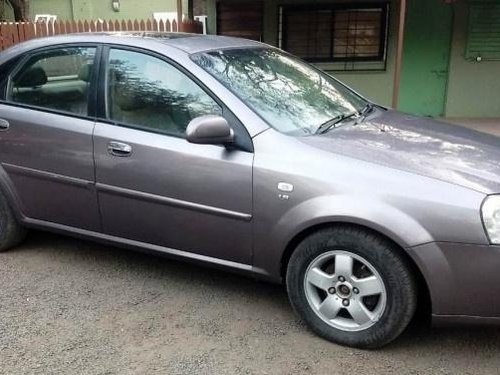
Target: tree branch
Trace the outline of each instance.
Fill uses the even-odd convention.
[[[15,21],[19,22],[22,21],[27,21],[29,18],[29,0],[7,0],[11,5],[13,9],[14,13]]]

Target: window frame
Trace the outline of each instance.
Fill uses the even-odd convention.
[[[100,66],[102,47],[97,43],[63,43],[39,48],[25,52],[22,56],[14,57],[16,61],[15,66],[10,69],[8,76],[2,84],[1,87],[3,90],[0,100],[1,104],[43,112],[53,114],[61,115],[74,118],[95,120],[96,115],[97,97],[98,73]],[[66,49],[70,48],[95,48],[94,63],[94,67],[90,81],[89,90],[89,95],[87,101],[87,115],[78,114],[71,112],[29,104],[17,102],[8,99],[8,93],[12,86],[12,79],[21,69],[25,67],[26,63],[33,58],[53,50]]]
[[[99,72],[97,76],[98,80],[96,108],[96,120],[102,123],[161,135],[186,140],[185,134],[174,133],[139,125],[126,123],[111,119],[109,112],[109,59],[111,49],[116,49],[144,54],[151,57],[156,58],[170,65],[182,73],[194,83],[221,108],[221,116],[227,120],[235,133],[235,141],[233,145],[228,146],[220,145],[220,147],[232,147],[247,152],[254,152],[253,142],[251,137],[246,128],[239,118],[228,108],[220,98],[186,68],[179,63],[164,54],[149,49],[128,45],[107,43],[102,45],[102,50],[100,56]]]
[[[473,29],[481,28],[485,25],[478,21],[478,13],[481,14],[483,9],[492,6],[499,7],[499,4],[490,0],[483,0],[469,3],[468,6],[468,14],[465,49],[464,54],[465,59],[471,61],[475,61],[479,58],[484,61],[500,61],[500,43],[496,41],[492,42],[488,39],[497,39],[493,32],[488,32],[489,35],[484,35],[484,30],[476,31]],[[500,20],[493,25],[497,28],[500,24]],[[494,50],[491,50],[491,45],[488,43],[492,43]],[[493,11],[499,12],[499,8],[497,8]],[[480,38],[479,42],[476,38]],[[483,34],[479,36],[476,34]],[[473,48],[474,45],[477,48]]]
[[[0,73],[2,78],[0,78],[0,101],[6,100],[7,92],[8,87],[9,77],[12,71],[17,67],[19,62],[24,58],[24,55],[18,55],[7,61],[3,63],[0,67]]]
[[[292,11],[314,11],[327,10],[332,12],[332,18],[331,31],[332,41],[329,56],[325,58],[313,57],[301,58],[305,61],[313,63],[331,63],[370,62],[385,63],[387,59],[387,53],[389,29],[390,11],[390,1],[377,1],[375,2],[345,3],[331,4],[333,3],[320,4],[283,4],[279,5],[278,18],[278,38],[279,48],[288,52],[287,45],[288,42],[287,35],[288,22],[287,17],[287,12]],[[336,11],[362,10],[364,9],[381,9],[382,13],[380,27],[379,50],[377,56],[345,57],[334,57],[334,53],[335,45],[334,41],[335,35],[335,25],[333,19]]]

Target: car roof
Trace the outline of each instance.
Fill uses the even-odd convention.
[[[177,49],[189,54],[217,49],[262,47],[267,45],[262,43],[250,40],[232,37],[211,35],[192,34],[186,33],[160,32],[105,32],[83,33],[70,34],[33,39],[29,41],[19,44],[11,49],[24,50],[28,50],[44,46],[71,43],[103,43],[128,45],[138,47],[154,42],[160,43]]]

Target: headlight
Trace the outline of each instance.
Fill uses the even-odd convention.
[[[482,217],[485,228],[489,239],[492,244],[500,244],[500,195],[493,195],[486,198],[482,206]]]

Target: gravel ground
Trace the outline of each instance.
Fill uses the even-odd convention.
[[[50,234],[32,233],[25,244],[17,249],[0,255],[0,374],[245,374],[421,374],[500,374],[500,328],[468,328],[428,329],[415,325],[391,346],[379,351],[363,351],[344,348],[327,342],[310,333],[293,314],[282,287],[258,282],[247,278],[150,255],[133,252]]]

